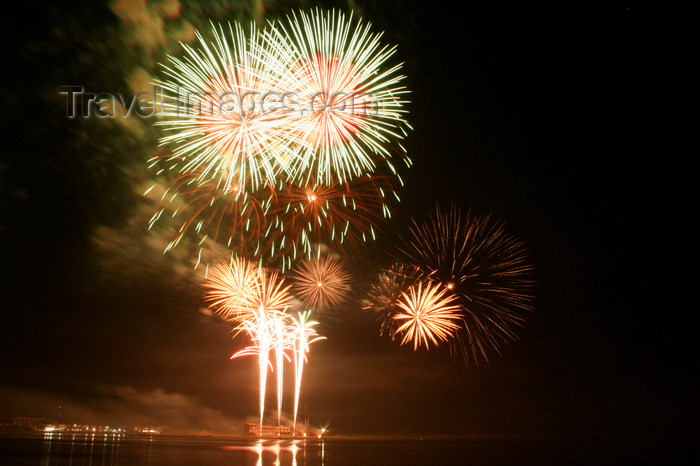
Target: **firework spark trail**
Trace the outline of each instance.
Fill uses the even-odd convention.
[[[268,316],[262,306],[254,320],[244,320],[238,329],[246,331],[254,341],[254,345],[248,347],[238,352],[231,356],[232,359],[248,355],[257,355],[258,359],[259,381],[259,398],[260,426],[262,426],[264,414],[268,367],[270,363],[269,359],[270,349],[272,345],[272,336],[269,327]]]
[[[253,344],[237,352],[231,356],[232,359],[244,356],[257,356],[258,360],[260,397],[260,426],[263,420],[268,370],[273,367],[270,356],[271,351],[275,353],[275,360],[274,369],[277,374],[276,380],[277,396],[277,423],[281,425],[282,402],[284,389],[284,361],[289,359],[286,352],[290,347],[290,332],[289,315],[285,313],[269,313],[261,309],[259,314],[253,319],[243,320],[238,330],[247,332],[253,341]]]
[[[208,296],[219,314],[241,324],[236,328],[239,332],[246,331],[250,336],[254,344],[234,354],[232,358],[248,355],[258,355],[260,400],[260,426],[263,421],[268,368],[270,364],[270,351],[277,350],[277,373],[282,374],[284,350],[284,341],[286,310],[292,303],[292,298],[289,293],[290,285],[285,286],[284,280],[275,273],[256,268],[245,259],[238,259],[229,264],[221,264],[215,268],[207,284],[210,290]],[[281,410],[282,376],[278,374],[278,416]]]
[[[349,292],[350,275],[339,261],[325,257],[318,259],[302,261],[295,270],[293,289],[299,299],[312,308],[320,312],[331,307],[337,306],[345,300]]]
[[[453,205],[446,214],[438,208],[427,222],[419,224],[414,220],[410,230],[411,236],[402,249],[408,263],[416,267],[424,278],[443,285],[458,297],[462,312],[463,325],[455,340],[455,351],[461,352],[466,362],[471,361],[475,363],[482,359],[488,362],[490,351],[500,352],[500,347],[517,339],[516,329],[524,323],[523,313],[533,310],[534,267],[530,264],[525,243],[507,233],[503,222],[488,216],[478,216],[469,211],[464,215]]]
[[[263,34],[261,55],[270,63],[270,67],[285,75],[283,80],[305,106],[296,121],[298,138],[308,143],[298,147],[299,156],[296,169],[290,170],[293,174],[313,183],[324,181],[329,184],[332,175],[343,181],[375,171],[377,159],[382,160],[395,172],[389,160],[391,155],[385,146],[391,141],[402,139],[410,126],[404,119],[406,101],[401,99],[409,91],[399,83],[406,77],[398,74],[401,64],[382,71],[395,52],[395,47],[382,46],[380,42],[381,34],[371,32],[371,25],[356,21],[340,12],[323,12],[317,10],[307,13],[295,13],[284,22],[270,24]]]
[[[316,321],[309,321],[310,311],[298,313],[298,318],[292,317],[292,329],[294,352],[294,366],[295,376],[294,401],[293,424],[293,433],[295,436],[296,430],[296,424],[300,394],[304,365],[307,359],[310,344],[326,338],[317,334],[313,327],[318,324]]]
[[[284,278],[273,271],[268,272],[262,269],[258,269],[258,278],[255,283],[254,290],[255,301],[261,307],[272,313],[282,313],[293,304],[293,298],[289,291],[292,285],[285,285]]]
[[[258,246],[261,232],[266,226],[266,214],[275,195],[274,189],[265,183],[256,191],[242,191],[238,185],[232,185],[227,189],[223,188],[221,180],[216,178],[205,180],[199,171],[182,173],[159,198],[159,209],[149,220],[149,231],[158,222],[164,219],[183,219],[176,229],[177,233],[174,239],[169,243],[164,252],[176,247],[190,230],[194,230],[199,237],[200,249],[203,240],[209,238],[216,242],[221,235],[230,247],[235,240],[240,246],[240,253],[244,254],[246,245],[252,243],[253,247]]]
[[[275,356],[275,367],[277,374],[277,407],[278,425],[281,425],[281,420],[284,378],[284,361],[286,357],[285,351],[289,345],[289,332],[287,326],[288,314],[276,315],[271,323],[272,328]]]

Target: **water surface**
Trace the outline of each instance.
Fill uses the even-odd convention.
[[[697,457],[694,439],[670,436],[546,436],[494,437],[476,436],[453,438],[348,438],[259,440],[240,438],[206,438],[161,436],[145,437],[127,437],[116,435],[47,433],[29,436],[0,437],[0,463],[16,465],[177,465],[352,465],[367,466],[371,465],[532,464],[669,464],[692,463]]]

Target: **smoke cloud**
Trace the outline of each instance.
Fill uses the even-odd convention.
[[[216,435],[243,435],[244,420],[230,417],[221,411],[205,405],[200,399],[180,393],[168,391],[160,388],[143,389],[127,386],[103,386],[97,389],[94,398],[78,400],[62,397],[55,393],[26,390],[11,386],[1,386],[0,391],[0,398],[4,400],[3,413],[5,417],[24,416],[47,418],[60,423],[73,424],[105,425],[130,428],[137,426],[156,426],[167,427],[166,432],[174,434],[189,435],[211,434]]]

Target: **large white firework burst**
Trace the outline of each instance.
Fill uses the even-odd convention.
[[[297,145],[298,157],[291,159],[293,177],[314,182],[329,182],[334,177],[342,181],[373,172],[379,161],[384,161],[389,168],[395,172],[390,160],[392,153],[386,146],[395,141],[401,154],[406,155],[398,141],[404,137],[409,126],[404,117],[406,113],[404,96],[409,92],[401,83],[405,76],[399,74],[401,65],[387,66],[397,49],[381,44],[381,33],[373,33],[370,25],[346,16],[340,11],[316,11],[295,13],[284,22],[271,24],[265,31],[261,54],[272,69],[284,75],[283,82],[286,90],[297,99],[298,107],[292,109],[295,114],[293,129],[295,138],[302,143]]]
[[[262,35],[253,24],[246,32],[240,24],[224,26],[211,24],[212,41],[206,39],[198,31],[199,48],[183,44],[184,58],[169,57],[172,66],[164,65],[164,72],[171,80],[155,83],[162,88],[163,96],[162,120],[156,123],[164,127],[165,135],[160,140],[160,145],[174,147],[172,154],[165,157],[169,168],[188,173],[197,172],[200,179],[210,182],[212,178],[218,178],[222,189],[229,190],[233,186],[254,190],[265,181],[273,184],[278,175],[288,170],[290,160],[296,156],[297,146],[305,144],[302,140],[294,140],[294,126],[279,106],[265,105],[265,93],[278,90],[282,76],[271,64],[271,53],[267,52],[265,61],[261,55]],[[153,159],[153,164],[161,162],[162,158]]]

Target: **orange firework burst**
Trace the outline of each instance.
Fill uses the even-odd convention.
[[[266,272],[261,270],[259,273],[259,278],[256,283],[254,295],[257,305],[269,311],[283,312],[288,307],[292,305],[292,297],[289,292],[291,285],[284,285],[284,278],[280,276],[275,272]]]
[[[272,249],[272,255],[281,251],[283,255],[292,258],[303,256],[310,258],[317,254],[322,244],[339,249],[352,248],[363,242],[376,238],[376,226],[391,215],[389,205],[391,198],[398,199],[393,187],[391,178],[383,176],[363,176],[348,183],[335,182],[330,185],[299,186],[295,184],[287,185],[277,193],[268,212],[269,225],[264,235],[272,243],[267,246]]]
[[[349,291],[350,274],[344,268],[340,262],[325,257],[313,260],[303,260],[295,270],[294,290],[297,296],[306,304],[319,311],[336,306],[344,301]]]
[[[284,285],[284,279],[275,272],[268,272],[255,266],[247,260],[239,258],[232,260],[231,264],[220,264],[213,269],[205,285],[208,290],[206,297],[211,303],[217,313],[230,320],[239,321],[257,318],[262,311],[268,314],[282,312],[292,304],[292,297],[289,293],[290,285]]]
[[[214,267],[204,285],[208,290],[205,298],[210,301],[216,313],[228,320],[248,319],[250,311],[256,307],[256,291],[259,274],[258,269],[244,259],[236,258],[230,264],[222,263]]]
[[[431,343],[437,346],[440,341],[447,341],[461,327],[453,321],[461,319],[460,308],[455,302],[455,296],[447,295],[447,291],[436,284],[419,282],[416,286],[409,287],[408,293],[402,292],[402,296],[397,305],[402,311],[392,317],[400,323],[396,331],[397,335],[403,333],[401,344],[412,342],[415,350],[423,344],[428,350]]]
[[[233,184],[226,189],[217,178],[201,181],[199,172],[181,174],[169,189],[155,195],[153,187],[146,192],[155,202],[159,202],[159,209],[149,221],[149,230],[162,221],[175,222],[175,238],[165,247],[165,252],[177,247],[187,235],[202,248],[205,240],[219,241],[232,249],[238,247],[239,254],[265,258],[269,265],[280,265],[283,271],[291,267],[292,260],[302,255],[309,258],[318,253],[321,245],[331,246],[338,251],[354,248],[362,243],[376,238],[376,228],[391,215],[390,204],[399,200],[395,187],[401,178],[379,175],[363,176],[347,183],[335,182],[331,185],[314,185],[282,184],[276,189],[264,182],[256,191],[243,191],[239,185]]]
[[[480,216],[468,211],[465,215],[453,205],[448,212],[442,212],[438,207],[427,223],[419,224],[414,221],[410,229],[411,237],[402,248],[406,261],[418,270],[423,278],[448,288],[457,298],[462,311],[463,328],[456,336],[454,350],[461,353],[466,362],[478,363],[480,359],[488,361],[490,352],[499,352],[502,345],[518,340],[516,330],[525,322],[524,313],[533,310],[534,268],[529,260],[525,243],[507,232],[504,223],[488,215]]]

